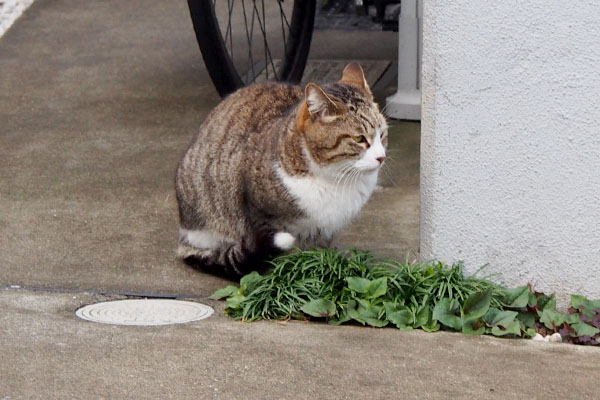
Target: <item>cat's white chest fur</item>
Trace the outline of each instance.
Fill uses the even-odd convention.
[[[296,199],[298,207],[304,212],[305,217],[297,221],[292,225],[288,227],[289,231],[302,242],[319,238],[328,240],[350,222],[358,214],[369,198],[376,187],[378,172],[377,170],[361,174],[354,179],[348,179],[339,183],[325,177],[306,176],[302,177],[294,177],[287,174],[280,167],[278,171],[281,179],[290,194]]]

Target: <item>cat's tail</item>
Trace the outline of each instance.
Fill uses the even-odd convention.
[[[224,240],[213,243],[210,247],[203,243],[195,243],[194,239],[199,236],[196,231],[180,232],[180,240],[177,254],[188,264],[208,272],[236,280],[252,271],[264,272],[268,267],[267,261],[280,254],[293,248],[296,242],[295,237],[287,232],[279,232],[269,229],[263,229],[258,231],[252,236],[239,242],[233,242]]]

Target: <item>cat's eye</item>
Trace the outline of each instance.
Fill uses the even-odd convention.
[[[363,143],[367,142],[367,141],[364,135],[355,135],[357,136],[353,136],[353,140],[357,143]]]

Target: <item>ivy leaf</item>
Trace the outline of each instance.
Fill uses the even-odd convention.
[[[386,315],[388,320],[392,322],[398,328],[404,330],[412,330],[413,318],[412,313],[406,309],[407,310],[395,311],[388,315]]]
[[[239,289],[239,287],[231,285],[230,285],[226,287],[218,290],[213,293],[209,298],[211,299],[218,300],[226,297],[230,297],[238,293]]]
[[[367,289],[367,286],[372,282],[368,279],[359,277],[347,277],[346,280],[348,283],[348,287],[349,289],[358,293],[366,293]]]
[[[367,300],[362,299],[358,299],[358,302],[353,300],[348,302],[347,312],[349,317],[364,325],[366,323],[373,326],[384,326],[388,323],[384,321],[379,320],[378,316],[383,311],[383,307],[379,305],[373,305]],[[385,324],[381,325],[384,322]]]
[[[546,309],[554,311],[556,311],[556,299],[554,294],[550,295],[551,296],[545,295],[539,296],[537,299],[537,305],[539,310],[542,311]]]
[[[494,308],[490,308],[490,309],[483,318],[483,319],[489,327],[501,326],[506,328],[514,323],[516,318],[518,314],[516,311],[502,311],[498,309]]]
[[[600,299],[598,300],[588,300],[588,308],[595,310],[598,310],[596,311],[600,312]]]
[[[417,311],[415,317],[415,319],[413,323],[413,326],[417,328],[420,327],[424,326],[430,323],[432,319],[432,313],[431,308],[427,305],[422,305]]]
[[[565,322],[571,325],[582,321],[579,314],[567,314],[565,320]]]
[[[462,312],[463,312],[465,320],[478,319],[482,317],[486,314],[489,309],[491,300],[491,295],[492,291],[490,287],[487,290],[475,293],[468,297],[464,303]]]
[[[527,328],[525,332],[526,335],[531,338],[535,336],[537,333],[537,331],[535,329],[531,328]]]
[[[471,319],[466,319],[462,321],[462,332],[466,334],[475,335],[480,335],[485,333],[485,323],[478,318]]]
[[[600,329],[598,329],[585,323],[581,322],[576,322],[578,323],[571,324],[571,326],[576,332],[578,336],[593,336],[599,333],[600,333]]]
[[[536,294],[530,291],[529,294],[528,306],[533,308],[534,307],[537,305],[538,305],[538,298]]]
[[[530,312],[523,312],[518,314],[516,318],[523,323],[523,325],[527,328],[532,328],[535,326],[536,320],[536,315]]]
[[[559,312],[546,308],[542,312],[540,318],[540,322],[544,324],[546,328],[553,330],[557,327],[561,325],[565,322],[565,315]]]
[[[346,310],[348,317],[362,324],[364,326],[366,322],[364,318],[362,318],[357,309],[357,305],[356,301],[352,300],[350,301],[349,301],[347,305]]]
[[[585,296],[577,295],[572,295],[571,298],[571,306],[576,309],[579,310],[579,307],[583,305],[588,301],[586,297]]]
[[[510,289],[506,289],[503,301],[507,307],[516,308],[523,308],[527,306],[529,301],[530,290],[528,286],[521,286],[516,288]]]
[[[261,280],[263,278],[262,277],[258,272],[254,271],[249,274],[248,274],[241,278],[240,282],[240,286],[243,290],[246,289],[253,284]]]
[[[379,297],[383,295],[387,292],[387,277],[382,277],[369,282],[366,286],[365,292],[368,297],[372,299]]]
[[[439,330],[440,329],[440,325],[437,321],[433,320],[432,320],[426,325],[422,325],[421,327],[424,331],[429,332],[435,332]]]
[[[333,316],[336,312],[336,307],[334,303],[330,300],[326,299],[315,299],[303,305],[300,310],[309,315],[315,317],[329,317]]]
[[[496,326],[492,327],[491,333],[496,336],[503,336],[508,334],[512,334],[518,336],[522,335],[521,334],[521,328],[519,322],[513,319],[512,323],[509,324],[503,329],[498,326]],[[528,334],[532,333],[531,331],[527,331]],[[535,336],[535,333],[532,335]]]
[[[348,321],[351,319],[348,315],[347,311],[343,311],[339,317],[338,319],[330,319],[328,322],[328,324],[336,326]]]
[[[381,320],[374,318],[368,318],[365,320],[368,325],[375,327],[383,327],[385,326],[390,322],[386,320]]]
[[[361,305],[360,307],[359,305],[358,311],[362,318],[367,319],[371,318],[378,319],[379,314],[382,310],[382,306],[370,305],[369,307],[365,307]]]
[[[383,304],[387,315],[391,314],[393,312],[398,311],[400,306],[399,306],[392,302],[384,302]]]
[[[600,300],[593,301],[589,300],[584,296],[576,295],[571,295],[571,306],[579,311],[582,306],[584,311],[600,310]],[[590,319],[592,316],[590,314]]]
[[[453,299],[448,298],[444,298],[437,303],[434,308],[433,313],[433,319],[441,323],[446,326],[454,329],[455,330],[461,330],[462,326],[461,318],[456,315],[456,314],[459,309],[459,305],[457,301]]]
[[[227,299],[227,307],[232,309],[241,308],[241,303],[247,298],[241,294],[237,294],[228,298]]]

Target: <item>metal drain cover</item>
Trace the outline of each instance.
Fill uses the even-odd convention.
[[[89,321],[108,324],[123,325],[140,325],[144,326],[153,325],[161,325],[176,324],[197,321],[209,317],[213,312],[212,308],[203,304],[187,301],[164,299],[128,299],[91,304],[78,309],[76,312],[76,316]]]

